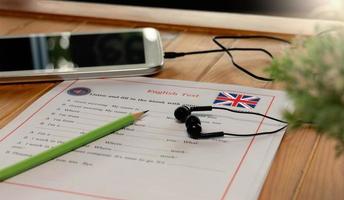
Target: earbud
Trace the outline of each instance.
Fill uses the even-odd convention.
[[[175,118],[179,121],[181,122],[185,122],[186,118],[191,114],[191,112],[190,108],[184,105],[179,107],[175,110],[174,114]]]
[[[181,122],[185,122],[185,125],[187,129],[187,131],[190,137],[194,139],[202,139],[216,137],[221,137],[225,135],[231,136],[246,137],[247,137],[270,134],[276,133],[282,130],[288,126],[286,125],[276,130],[272,131],[268,131],[249,134],[244,134],[228,133],[220,132],[202,133],[201,121],[200,120],[197,116],[191,115],[191,112],[196,111],[209,111],[213,109],[224,110],[230,111],[230,112],[246,114],[251,114],[261,116],[282,123],[287,123],[283,121],[266,115],[264,115],[259,113],[242,111],[233,110],[228,108],[218,107],[207,106],[189,107],[184,105],[179,107],[175,110],[174,115],[177,120]]]
[[[212,110],[212,106],[207,106],[189,107],[184,105],[179,107],[175,110],[174,115],[177,120],[181,122],[185,122],[185,125],[188,133],[191,138],[196,139],[206,138],[224,136],[223,132],[205,133],[201,133],[202,131],[201,122],[199,118],[191,114],[192,111],[208,111]]]
[[[219,137],[224,136],[224,133],[222,132],[203,133],[201,133],[202,131],[201,122],[199,118],[193,115],[189,115],[191,116],[188,116],[185,122],[185,125],[187,129],[187,131],[190,137],[194,139],[202,139],[214,137]]]
[[[196,139],[200,138],[202,129],[201,124],[201,122],[199,118],[193,115],[189,115],[191,116],[188,116],[185,122],[185,127],[186,125],[187,131],[188,133],[191,138]]]
[[[185,122],[187,117],[190,115],[192,111],[210,111],[212,110],[212,106],[205,106],[189,107],[184,105],[177,108],[174,113],[175,118],[179,121],[184,123]]]

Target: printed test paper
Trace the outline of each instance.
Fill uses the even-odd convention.
[[[124,199],[128,200],[175,199],[199,200],[204,199],[257,199],[285,130],[272,135],[249,137],[234,137],[228,136],[203,140],[191,139],[187,134],[185,124],[178,122],[174,117],[174,110],[181,105],[196,106],[214,106],[246,111],[257,112],[278,118],[282,117],[280,113],[287,107],[287,99],[284,92],[230,85],[146,78],[101,79],[64,81],[39,99],[0,131],[0,169],[83,134],[127,114],[149,110],[143,117],[132,125],[0,183],[0,194],[2,199]],[[228,112],[223,110],[192,112],[201,119],[203,132],[223,131],[230,133],[246,134],[280,129],[284,124],[259,116]]]

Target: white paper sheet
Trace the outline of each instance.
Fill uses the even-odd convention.
[[[279,118],[281,110],[286,107],[286,98],[284,92],[230,85],[203,83],[145,78],[125,78],[123,79],[108,79],[64,81],[39,99],[0,131],[0,164],[1,168],[77,136],[131,112],[150,110],[145,117],[133,125],[19,175],[0,183],[0,193],[1,199],[144,199],[198,199],[253,199],[257,198],[282,137],[284,130],[277,134],[254,137],[228,137],[204,140],[193,140],[188,137],[184,124],[175,122],[173,111],[182,104],[199,105],[212,105],[221,91],[239,95],[241,94],[260,98],[255,107],[250,109],[230,106],[228,108],[262,113]],[[239,133],[252,133],[277,129],[283,124],[252,115],[238,114],[220,110],[216,111],[194,113],[202,119],[203,132],[220,131]]]

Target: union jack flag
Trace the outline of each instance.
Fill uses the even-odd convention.
[[[250,109],[256,108],[255,107],[260,99],[259,97],[251,96],[243,94],[239,94],[224,92],[220,92],[217,97],[214,101],[213,105],[219,105],[236,107]]]

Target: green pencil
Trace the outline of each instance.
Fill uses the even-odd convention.
[[[98,128],[75,138],[71,140],[51,148],[38,154],[18,162],[14,164],[4,168],[0,170],[0,181],[3,181],[9,178],[19,174],[25,171],[42,164],[48,161],[65,154],[76,149],[96,140],[112,133],[129,125],[130,125],[140,118],[144,113],[149,112],[147,111],[129,114],[125,116]]]

